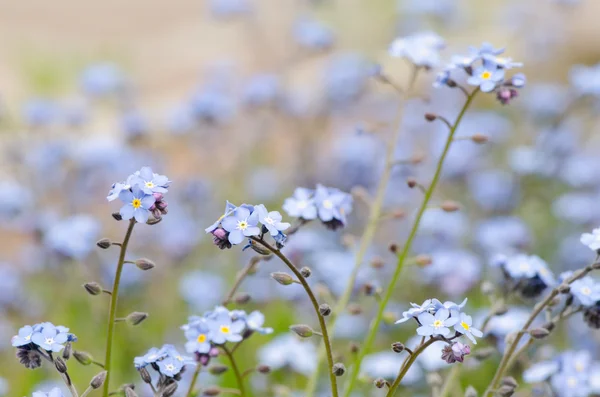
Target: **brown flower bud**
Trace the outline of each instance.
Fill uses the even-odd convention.
[[[151,269],[155,267],[155,263],[152,261],[146,258],[140,258],[135,261],[135,265],[141,270],[146,271]]]
[[[112,243],[110,239],[106,238],[102,238],[96,242],[96,245],[102,249],[107,249],[111,247]]]
[[[346,370],[345,366],[341,363],[335,363],[332,368],[332,373],[336,376],[342,376],[346,371]]]
[[[92,295],[96,296],[101,294],[103,290],[101,286],[96,282],[88,282],[90,283],[85,283],[83,286],[86,291],[91,295]]]
[[[311,276],[312,272],[310,268],[305,266],[301,268],[300,273],[301,273],[303,277],[307,278]]]
[[[90,387],[93,389],[97,389],[101,387],[104,383],[106,379],[107,373],[107,371],[103,371],[94,376],[90,382]]]
[[[328,304],[324,303],[319,306],[319,311],[322,316],[329,316],[331,313],[331,308]]]
[[[138,312],[134,312],[130,314],[129,314],[126,318],[127,323],[133,326],[136,326],[143,322],[143,321],[147,319],[148,315],[148,313]]]
[[[297,335],[301,337],[306,338],[310,337],[314,335],[314,331],[310,326],[303,324],[296,324],[298,325],[294,325],[290,326],[290,330],[297,334]]]

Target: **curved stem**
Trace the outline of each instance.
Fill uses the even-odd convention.
[[[129,241],[136,221],[131,219],[123,241],[120,248],[120,253],[111,296],[108,322],[108,326],[104,367],[106,371],[106,377],[103,389],[103,396],[108,397],[110,388],[111,363],[115,321],[117,308],[118,296],[120,281],[125,261],[125,257]]]
[[[391,397],[393,396],[401,381],[412,365],[421,353],[428,347],[433,343],[441,339],[434,337],[421,344],[418,348],[414,350],[413,354],[411,354],[403,364],[398,375],[390,387],[386,397]]]
[[[479,90],[477,89],[467,96],[467,98],[449,133],[442,153],[438,161],[432,181],[426,191],[424,198],[418,211],[414,222],[408,237],[401,252],[398,257],[397,265],[378,310],[377,314],[372,322],[368,333],[353,367],[353,370],[349,377],[348,386],[345,391],[344,396],[349,397],[354,386],[358,378],[362,361],[373,343],[380,324],[383,318],[385,309],[395,289],[395,286],[398,280],[410,251],[424,213],[428,206],[440,178],[444,162],[453,141],[454,135],[466,112]]]
[[[392,136],[387,146],[384,169],[380,179],[374,199],[370,207],[370,211],[367,223],[361,238],[358,249],[355,255],[354,265],[344,291],[335,306],[330,317],[331,340],[333,339],[338,316],[344,311],[350,300],[354,286],[356,281],[357,275],[366,253],[373,240],[379,222],[381,218],[383,203],[393,168],[396,163],[394,156],[398,139],[400,134],[404,103],[405,97],[409,94],[413,87],[417,77],[418,71],[418,67],[414,66],[408,87],[406,91],[399,89],[393,85],[392,81],[386,81],[394,86],[400,95],[400,108],[394,124],[392,126],[393,131]],[[320,348],[316,366],[309,379],[305,392],[305,397],[313,397],[315,393],[320,371],[320,366],[323,360],[325,353],[324,349]]]
[[[242,397],[245,396],[244,382],[243,377],[236,362],[232,353],[228,350],[226,346],[222,346],[222,348],[225,353],[228,357],[229,359],[237,381],[239,390]]]
[[[202,366],[199,362],[195,370],[187,393],[186,392],[186,397],[191,397],[192,395],[200,373],[202,368]]]
[[[332,393],[333,397],[338,397],[337,379],[332,370],[334,364],[332,350],[328,330],[324,318],[320,313],[319,308],[319,304],[315,296],[305,278],[295,266],[290,261],[286,256],[266,242],[255,237],[252,237],[252,240],[262,245],[270,251],[286,264],[290,270],[294,273],[304,288],[310,299],[320,324],[320,327],[326,351],[329,367],[328,373],[330,378]]]

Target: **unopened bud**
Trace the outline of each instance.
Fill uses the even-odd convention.
[[[418,266],[423,267],[430,265],[432,262],[432,257],[428,255],[418,255],[415,259],[415,261]]]
[[[391,244],[389,247],[390,252],[394,253],[395,255],[398,251],[398,245],[396,244]]]
[[[155,267],[155,263],[150,260],[146,258],[140,258],[135,261],[135,265],[140,269],[144,271],[149,270]]]
[[[378,378],[374,380],[374,386],[379,389],[383,388],[386,384],[386,381],[382,378]]]
[[[98,240],[96,244],[96,245],[102,249],[107,249],[111,247],[112,243],[110,239],[106,238],[101,238],[103,239]]]
[[[389,311],[383,313],[383,322],[386,324],[393,324],[397,321],[396,314],[396,313]]]
[[[83,286],[88,293],[95,296],[101,294],[103,290],[101,286],[96,282],[88,282],[90,283],[85,283]]]
[[[347,309],[350,315],[360,315],[363,311],[362,307],[358,304],[356,303],[352,303],[350,304],[349,304]]]
[[[427,121],[431,122],[436,120],[438,116],[436,114],[430,113],[426,113],[425,116],[424,116]]]
[[[487,347],[489,348],[481,348],[476,350],[473,355],[477,360],[482,361],[492,356],[496,351],[496,349],[491,347]]]
[[[506,385],[511,387],[514,389],[518,387],[518,383],[515,378],[510,376],[507,376],[501,379],[501,385]]]
[[[384,260],[380,257],[376,257],[371,260],[370,265],[372,268],[379,269],[383,268],[385,264]]]
[[[548,329],[544,328],[536,328],[530,331],[529,332],[529,333],[533,338],[538,339],[543,339],[549,336],[550,332]]]
[[[261,373],[262,374],[267,374],[271,372],[271,367],[267,365],[262,364],[262,365],[257,366],[257,372]]]
[[[499,316],[506,314],[508,311],[508,307],[504,304],[498,304],[494,309],[493,314],[496,315],[501,315]]]
[[[497,389],[496,394],[497,395],[501,397],[509,397],[513,395],[515,390],[513,387],[506,385],[504,385]]]
[[[88,365],[92,364],[93,360],[93,359],[92,355],[86,352],[82,351],[73,351],[73,356],[80,364],[84,365]]]
[[[289,285],[295,282],[292,276],[284,272],[274,272],[270,274],[271,277],[280,284],[283,285]]]
[[[327,304],[324,303],[319,306],[319,311],[322,316],[327,316],[331,314],[331,307]]]
[[[355,354],[359,352],[359,345],[357,343],[351,342],[349,345],[349,349],[352,354]]]
[[[408,187],[411,188],[412,188],[416,187],[418,183],[416,179],[413,177],[409,177],[406,182]]]
[[[377,289],[375,285],[369,281],[362,286],[362,290],[366,296],[373,296]]]
[[[253,241],[250,241],[250,248],[254,250],[256,252],[261,255],[267,256],[271,255],[271,251],[270,251],[266,248],[258,244]]]
[[[444,201],[441,205],[440,207],[443,211],[448,212],[454,212],[459,210],[460,209],[460,205],[457,203],[453,201]]]
[[[446,81],[446,85],[451,88],[453,88],[457,87],[457,85],[456,81],[452,80],[453,79],[449,79]]]
[[[54,361],[55,366],[58,372],[62,374],[63,374],[67,372],[67,366],[64,360],[60,357],[56,357]]]
[[[106,379],[107,373],[107,371],[103,371],[94,376],[90,382],[90,387],[93,389],[97,389],[101,387],[104,383]]]
[[[600,269],[600,262],[596,262],[592,264],[591,267],[593,270],[597,270]]]
[[[234,302],[241,305],[244,304],[248,303],[251,299],[251,296],[247,293],[240,293],[234,297]]]
[[[481,144],[488,142],[489,138],[486,136],[482,134],[477,133],[472,136],[471,139],[474,143]]]
[[[161,397],[170,397],[174,395],[177,390],[178,386],[178,382],[174,382],[165,387],[162,393]]]
[[[312,272],[310,268],[305,266],[301,268],[300,273],[301,273],[303,277],[307,278],[311,276]]]
[[[335,363],[332,368],[332,373],[336,376],[342,376],[346,371],[346,370],[345,366],[341,363]]]
[[[64,349],[63,348],[62,357],[63,359],[68,360],[70,359],[72,352],[72,344],[71,342],[67,342]]]
[[[214,364],[216,365],[212,365],[208,370],[210,374],[215,375],[220,375],[224,373],[229,369],[227,366],[219,364]]]
[[[556,325],[556,323],[551,321],[546,323],[541,327],[545,329],[546,329],[550,332],[552,332],[554,329]]]
[[[126,397],[138,397],[137,392],[136,394],[134,390],[132,387],[128,386],[123,389]]]
[[[206,396],[217,396],[221,393],[221,389],[215,386],[212,386],[207,388],[203,391],[203,395]]]
[[[292,331],[301,337],[306,338],[310,337],[314,335],[314,331],[310,326],[303,324],[296,324],[298,325],[294,325],[290,326],[290,330]]]
[[[113,215],[112,216],[115,220],[120,221],[122,220],[122,217],[120,213],[119,212],[115,212],[111,214]]]
[[[405,350],[405,346],[403,343],[399,342],[395,342],[390,346],[392,347],[392,351],[396,353],[400,353]]]
[[[152,379],[150,374],[148,370],[144,367],[143,367],[138,370],[138,371],[143,382],[150,384],[152,383]]]
[[[129,314],[126,318],[127,323],[133,326],[136,326],[143,322],[143,321],[147,319],[148,315],[148,313],[138,312],[134,312],[130,314]]]
[[[478,397],[477,391],[476,390],[473,386],[469,385],[466,390],[465,393],[464,397]]]

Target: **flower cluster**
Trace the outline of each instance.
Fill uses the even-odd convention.
[[[590,276],[586,276],[571,282],[569,290],[569,297],[567,300],[567,305],[572,305],[583,311],[583,317],[586,323],[593,329],[600,329],[600,284]],[[559,279],[564,280],[572,276],[573,272],[568,271],[561,274]]]
[[[296,188],[292,197],[286,199],[284,203],[283,208],[289,216],[298,218],[303,221],[308,221],[318,219],[329,228],[333,230],[345,226],[347,219],[346,217],[351,213],[352,209],[353,200],[351,195],[335,188],[331,188],[318,184],[315,190],[304,188]]]
[[[171,378],[175,377],[183,371],[186,365],[195,365],[194,360],[190,357],[184,356],[179,353],[173,345],[166,344],[161,348],[151,348],[144,356],[135,357],[134,362],[136,369],[140,370],[150,365],[153,368],[161,374],[167,377]]]
[[[32,397],[64,397],[64,396],[62,392],[59,388],[52,388],[48,393],[44,392],[37,391],[32,394]]]
[[[400,38],[393,41],[389,49],[389,54],[394,57],[398,57],[405,58],[416,66],[429,69],[437,66],[440,61],[440,56],[439,51],[445,47],[445,40],[433,32],[423,32]]]
[[[556,281],[553,274],[546,263],[540,257],[533,255],[518,254],[510,257],[500,257],[493,263],[500,267],[510,289],[519,292],[523,297],[532,298],[539,296],[547,287],[552,287],[556,285]]]
[[[16,335],[12,337],[11,342],[12,346],[17,348],[17,356],[22,364],[27,368],[34,369],[41,366],[41,358],[48,358],[50,353],[56,353],[62,351],[69,343],[77,341],[77,337],[73,334],[69,332],[69,329],[63,326],[56,326],[48,322],[32,325],[28,325],[21,328]]]
[[[498,100],[503,104],[507,104],[515,97],[519,95],[517,89],[524,87],[526,83],[526,79],[524,75],[520,73],[513,75],[509,80],[506,75],[506,71],[518,67],[522,67],[523,63],[513,62],[511,58],[503,58],[498,56],[504,53],[504,49],[497,49],[488,43],[483,43],[482,48],[470,47],[468,55],[456,55],[452,57],[451,61],[437,76],[434,85],[436,87],[444,86],[455,87],[457,84],[455,80],[451,78],[452,73],[456,70],[462,69],[468,76],[467,81],[468,85],[477,86],[484,93],[495,92]]]
[[[436,299],[428,299],[420,305],[411,302],[412,308],[407,311],[403,312],[403,318],[397,321],[396,324],[402,323],[414,318],[419,326],[416,331],[418,335],[432,338],[437,337],[448,343],[442,350],[442,359],[449,363],[460,362],[464,361],[464,356],[470,354],[470,347],[454,340],[459,337],[465,335],[472,343],[477,344],[475,337],[482,337],[483,333],[478,329],[473,326],[473,318],[462,311],[462,308],[466,305],[467,299],[459,304],[449,301],[443,303]],[[452,327],[455,330],[453,335],[451,331]]]
[[[188,323],[181,327],[185,334],[187,341],[185,348],[188,353],[197,355],[195,360],[206,366],[210,359],[218,354],[217,346],[230,342],[237,343],[249,337],[255,332],[262,334],[269,334],[273,332],[273,328],[264,328],[264,315],[257,310],[249,314],[242,310],[236,310],[230,311],[224,307],[218,306],[212,311],[206,312],[202,317],[198,316],[194,316],[190,317]]]
[[[138,223],[147,223],[151,214],[156,221],[161,219],[163,215],[167,214],[167,203],[164,199],[164,195],[168,192],[168,188],[171,182],[166,176],[154,173],[150,167],[143,167],[128,177],[125,182],[114,183],[107,197],[107,201],[113,201],[119,199],[124,203],[119,212],[120,219],[129,220],[134,218]]]
[[[286,237],[283,232],[291,226],[286,222],[282,222],[282,217],[280,213],[276,211],[268,211],[263,204],[255,205],[242,204],[239,208],[227,201],[224,213],[220,218],[205,230],[208,233],[212,233],[215,245],[222,249],[231,248],[232,245],[237,245],[252,237],[261,237],[268,232],[278,244],[282,246],[285,241]]]

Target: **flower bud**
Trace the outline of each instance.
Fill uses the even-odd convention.
[[[600,268],[600,262],[596,262],[592,264],[591,267],[594,270],[599,270]]]
[[[214,364],[216,365],[212,365],[208,370],[210,374],[215,375],[220,375],[224,373],[230,369],[226,366],[221,364]]]
[[[398,251],[398,245],[396,244],[391,244],[389,247],[390,252],[394,253],[395,255]]]
[[[93,389],[97,389],[101,387],[104,383],[107,375],[107,371],[104,371],[94,376],[90,382],[90,387]]]
[[[290,326],[290,330],[292,331],[301,337],[306,338],[310,337],[314,335],[314,331],[310,326],[303,324],[296,324],[298,325],[294,325]]]
[[[518,387],[518,384],[514,377],[509,376],[507,376],[501,379],[501,385],[505,385],[510,386],[514,389]]]
[[[380,257],[376,257],[372,259],[370,263],[370,266],[375,269],[380,269],[384,267],[385,265],[385,264],[384,260]]]
[[[427,121],[431,122],[436,120],[438,116],[436,114],[430,113],[426,113],[424,116]]]
[[[178,386],[178,382],[174,382],[165,387],[162,393],[161,397],[170,397],[174,395],[177,390]]]
[[[90,283],[85,283],[83,286],[88,293],[95,296],[101,294],[103,290],[101,286],[96,282],[88,282]]]
[[[382,378],[378,378],[374,380],[374,386],[379,389],[383,388],[386,384],[386,381]]]
[[[138,396],[135,392],[131,387],[125,387],[124,389],[125,397],[138,397]]]
[[[346,371],[346,370],[345,366],[341,363],[335,363],[332,368],[332,373],[336,376],[342,376]]]
[[[140,258],[135,261],[135,264],[139,269],[144,271],[149,270],[155,267],[155,263],[150,260],[145,258]]]
[[[262,374],[267,374],[271,372],[271,367],[267,365],[262,364],[262,365],[257,366],[256,371]]]
[[[411,188],[412,188],[416,187],[418,183],[416,179],[413,177],[409,177],[406,182],[408,187]]]
[[[300,273],[301,273],[303,277],[307,278],[311,276],[312,272],[310,268],[305,266],[301,268]]]
[[[223,229],[219,227],[211,232],[213,236],[213,243],[222,250],[226,249],[230,249],[232,246],[230,242],[228,240],[228,232],[227,232]]]
[[[352,341],[349,345],[349,349],[352,354],[354,354],[358,353],[360,348],[358,344],[353,342]]]
[[[489,140],[489,138],[485,135],[477,133],[472,136],[471,135],[471,139],[474,143],[481,144],[487,143]]]
[[[212,386],[207,388],[203,391],[203,395],[206,396],[216,396],[220,394],[221,392],[220,388],[219,388],[215,386]]]
[[[513,395],[515,390],[513,387],[506,385],[504,385],[497,389],[496,394],[497,395],[501,397],[509,397]]]
[[[80,364],[84,365],[88,365],[92,364],[93,360],[93,359],[92,355],[86,352],[82,351],[73,351],[73,356]]]
[[[465,393],[464,397],[478,397],[477,391],[476,390],[473,386],[469,385],[466,390]]]
[[[558,286],[558,292],[562,294],[566,294],[570,293],[571,287],[570,289],[570,285],[566,284],[562,284]]]
[[[249,294],[245,293],[240,293],[234,297],[234,302],[237,304],[242,305],[247,303],[251,300],[251,296]]]
[[[274,272],[270,274],[271,277],[280,284],[283,285],[289,285],[293,283],[294,283],[294,278],[290,275],[284,272]]]
[[[405,350],[405,346],[403,343],[399,342],[395,342],[390,346],[392,347],[392,351],[396,353],[400,353]]]
[[[508,308],[507,306],[503,304],[498,304],[500,305],[495,306],[493,310],[493,314],[496,315],[500,315],[500,316],[505,314],[508,312]]]
[[[548,329],[544,328],[537,328],[530,330],[529,333],[533,338],[538,339],[543,339],[550,335],[550,331]]]
[[[56,357],[54,361],[55,367],[59,373],[63,374],[67,372],[67,368],[66,364],[62,358],[58,357]]]
[[[148,370],[144,367],[143,367],[138,370],[138,371],[143,382],[150,384],[152,383],[152,379],[150,374]]]
[[[96,245],[102,249],[107,249],[111,247],[112,243],[110,239],[106,238],[102,238],[96,242]]]
[[[71,342],[67,342],[65,345],[65,347],[63,350],[62,354],[62,358],[65,360],[69,360],[71,356],[72,352],[72,344]]]
[[[136,326],[143,322],[143,321],[147,319],[148,315],[148,313],[138,312],[134,312],[130,314],[129,314],[126,318],[127,323],[133,326]]]
[[[319,311],[322,316],[327,316],[331,314],[331,308],[328,304],[324,303],[319,306]]]
[[[441,205],[440,207],[443,211],[448,212],[454,212],[459,210],[460,209],[460,205],[457,203],[453,201],[444,201]]]
[[[113,215],[112,216],[115,220],[120,221],[122,220],[122,217],[120,213],[119,212],[115,212],[111,214]]]

